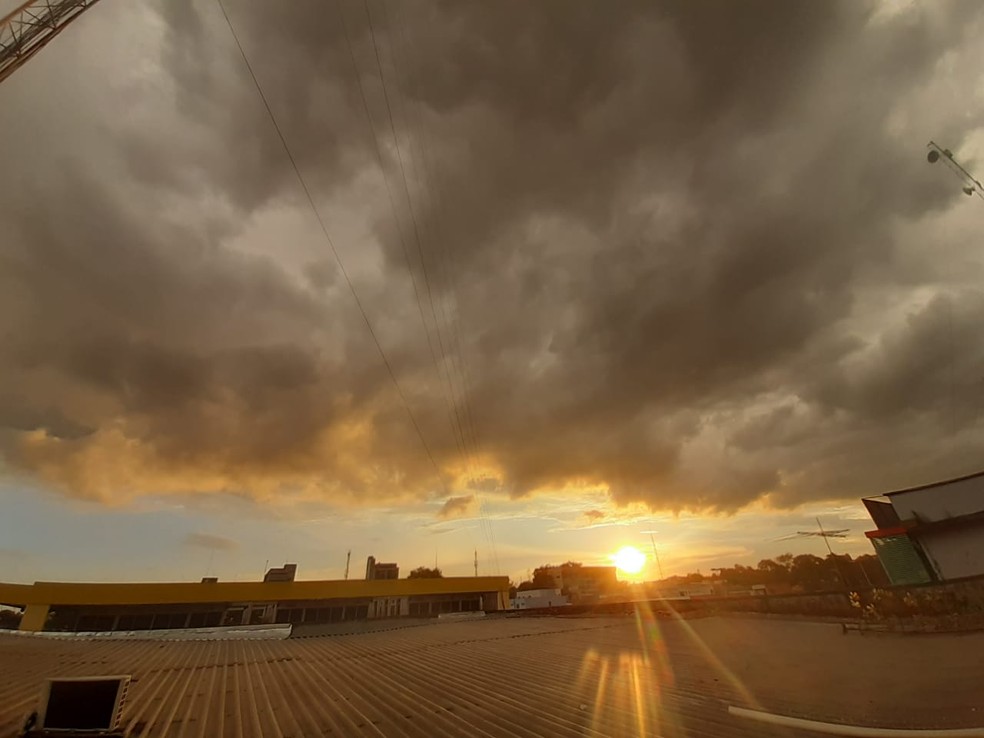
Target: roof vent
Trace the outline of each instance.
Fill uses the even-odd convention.
[[[29,720],[27,735],[51,736],[71,734],[78,731],[86,731],[89,735],[98,736],[118,735],[119,722],[130,679],[129,675],[119,676],[109,676],[48,679],[44,684],[38,713]]]

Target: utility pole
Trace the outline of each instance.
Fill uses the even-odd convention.
[[[863,561],[861,557],[855,559],[862,572],[866,582],[870,589],[874,587]]]
[[[351,549],[347,553],[344,580],[348,580],[349,576],[350,567]]]
[[[654,559],[655,559],[658,569],[659,577],[661,581],[664,578],[660,560],[658,554],[655,542],[654,535],[652,531],[650,531],[650,535]]]
[[[824,540],[830,556],[833,560],[837,573],[846,592],[848,589],[848,584],[840,565],[839,561],[833,552],[829,542],[829,537],[826,531],[824,530],[819,517],[816,517],[816,521],[820,532],[820,537]]]
[[[828,536],[824,530],[819,517],[815,517],[820,532],[820,536],[824,541],[828,549],[828,553],[833,557],[833,552],[831,547],[829,543]]]

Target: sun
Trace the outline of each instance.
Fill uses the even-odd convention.
[[[612,558],[617,568],[624,573],[632,575],[638,574],[642,569],[645,564],[646,556],[636,548],[632,546],[624,546],[615,553]]]

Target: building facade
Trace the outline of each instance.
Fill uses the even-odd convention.
[[[565,565],[545,567],[544,571],[553,577],[556,587],[569,597],[571,602],[575,604],[597,602],[603,599],[608,595],[618,592],[619,586],[616,567],[601,566]]]
[[[369,556],[367,559],[365,580],[386,580],[399,578],[399,567],[397,563],[389,563],[377,562],[374,556]]]
[[[513,599],[512,604],[512,609],[520,610],[566,606],[570,604],[569,598],[562,594],[560,588],[554,589],[541,589],[519,590]]]
[[[407,616],[428,617],[446,613],[501,610],[508,608],[508,577],[450,577],[427,579],[156,583],[71,583],[37,582],[31,585],[0,583],[0,604],[24,609],[20,629],[30,631],[53,630],[78,632],[226,626],[273,623],[312,624]]]
[[[875,530],[866,532],[892,584],[914,584],[984,575],[984,472],[937,483],[904,489],[862,500],[876,526]]]

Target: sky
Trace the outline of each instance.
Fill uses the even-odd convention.
[[[257,579],[265,566],[297,561],[301,577],[341,577],[348,550],[358,574],[368,554],[409,567],[438,564],[452,574],[501,573],[519,579],[540,563],[604,563],[620,545],[656,546],[646,577],[756,561],[785,551],[823,554],[819,539],[776,540],[817,523],[850,530],[838,550],[870,553],[860,496],[979,471],[984,398],[981,200],[965,196],[951,171],[926,162],[927,141],[937,140],[971,171],[984,170],[984,10],[972,3],[858,2],[451,2],[179,0],[102,0],[0,86],[0,219],[0,580]]]

